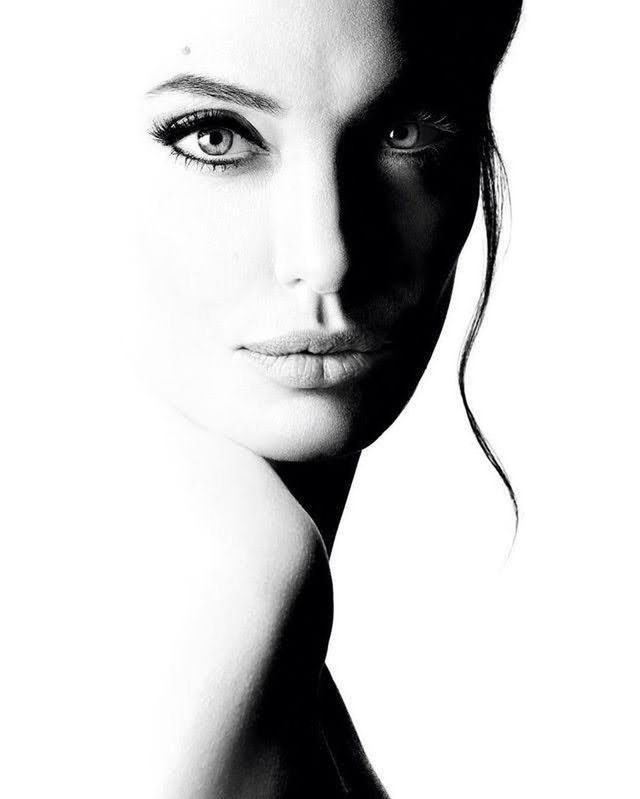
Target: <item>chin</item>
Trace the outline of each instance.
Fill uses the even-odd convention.
[[[241,420],[237,418],[228,433],[235,441],[266,459],[284,461],[307,461],[344,456],[358,452],[370,445],[391,425],[406,403],[408,394],[401,398],[396,395],[391,402],[380,403],[379,399],[366,401],[360,389],[356,388],[351,391],[335,392],[299,391],[278,402],[255,408]]]
[[[296,397],[280,408],[262,408],[243,424],[236,424],[230,432],[234,440],[259,455],[270,460],[287,461],[308,461],[341,456],[357,450],[357,432],[354,415],[350,406],[345,407],[340,403],[324,397]]]
[[[348,441],[334,435],[332,431],[326,431],[325,435],[315,432],[296,437],[292,436],[281,436],[271,441],[251,439],[235,442],[241,444],[267,460],[293,462],[305,462],[329,459],[347,455],[359,451],[357,447],[349,445]]]

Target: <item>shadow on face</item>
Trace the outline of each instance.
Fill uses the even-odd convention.
[[[393,422],[412,394],[434,348],[446,314],[457,258],[470,230],[478,199],[478,151],[475,116],[451,77],[405,32],[407,20],[390,4],[376,1],[337,3],[303,2],[220,5],[181,39],[168,37],[166,51],[158,54],[144,98],[145,123],[137,166],[140,195],[142,297],[148,333],[143,343],[148,372],[158,389],[187,416],[271,459],[302,460],[361,449]],[[290,341],[290,351],[272,348],[284,338]],[[368,358],[379,346],[385,357]]]

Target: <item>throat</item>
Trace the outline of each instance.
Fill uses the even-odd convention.
[[[271,465],[294,497],[309,515],[318,528],[328,553],[330,554],[353,480],[360,455],[360,452],[349,455],[306,462],[269,461]]]

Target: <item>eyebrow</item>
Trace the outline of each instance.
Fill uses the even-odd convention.
[[[146,93],[150,95],[155,95],[167,92],[182,92],[217,99],[242,105],[272,114],[279,114],[284,110],[283,106],[273,98],[261,93],[255,92],[236,85],[221,82],[202,76],[191,74],[180,74],[160,84]]]

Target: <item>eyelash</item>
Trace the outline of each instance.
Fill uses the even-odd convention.
[[[210,128],[226,129],[239,136],[266,153],[269,149],[257,130],[245,120],[233,112],[216,109],[205,109],[190,113],[176,119],[164,120],[156,120],[149,133],[164,146],[170,148],[172,157],[183,162],[186,166],[198,168],[202,171],[225,171],[230,168],[239,168],[243,162],[250,161],[255,155],[210,161],[198,158],[179,149],[176,145],[191,134],[206,130],[208,122]],[[457,125],[445,115],[437,115],[423,111],[399,117],[397,123],[423,123],[431,126],[441,134],[442,138],[417,150],[411,150],[389,147],[383,147],[384,157],[404,163],[410,161],[421,166],[428,161],[438,161],[451,138],[455,138],[459,132]],[[393,125],[386,125],[386,131],[392,130]]]
[[[229,167],[237,168],[245,161],[251,160],[251,157],[232,158],[209,161],[195,157],[179,149],[177,144],[191,134],[207,130],[207,124],[211,129],[218,128],[228,130],[244,139],[254,146],[266,152],[268,151],[266,144],[258,132],[246,120],[232,112],[215,109],[206,109],[187,114],[179,118],[165,121],[159,120],[154,123],[150,132],[153,137],[163,145],[171,149],[171,156],[189,166],[197,166],[202,171],[206,170],[213,171],[219,170],[226,171]]]
[[[396,124],[421,123],[429,126],[439,133],[437,140],[430,142],[421,148],[414,150],[406,150],[390,147],[385,147],[383,157],[402,163],[409,161],[423,167],[427,163],[437,164],[446,153],[452,143],[460,139],[461,129],[447,114],[436,114],[425,110],[412,113],[399,115]],[[390,130],[393,126],[389,126],[386,130]]]

